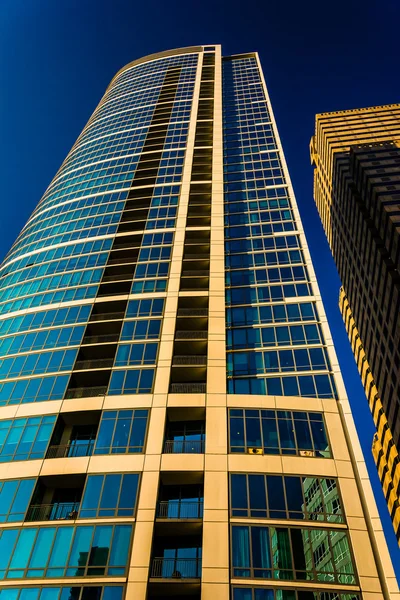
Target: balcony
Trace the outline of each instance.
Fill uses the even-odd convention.
[[[56,503],[46,504],[31,505],[28,510],[24,521],[32,522],[37,521],[74,520],[77,518],[80,506],[80,502],[54,502]]]
[[[173,366],[205,366],[207,363],[207,355],[186,355],[184,356],[174,356],[172,361]]]
[[[203,500],[193,501],[171,500],[169,501],[160,501],[157,506],[157,513],[156,515],[157,519],[170,519],[181,520],[194,519],[198,520],[203,518]]]
[[[163,452],[167,454],[200,454],[204,453],[205,449],[205,440],[166,440],[164,444],[164,448]]]
[[[201,558],[161,558],[155,557],[152,562],[150,577],[160,579],[171,579],[175,580],[184,579],[201,579]]]
[[[48,449],[46,455],[46,459],[60,458],[85,457],[92,456],[95,443],[95,440],[91,440],[86,442],[84,442],[77,444],[71,444],[71,443],[60,445],[51,445]]]

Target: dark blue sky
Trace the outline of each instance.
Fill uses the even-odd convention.
[[[399,32],[400,4],[397,0],[332,0],[328,2],[289,0],[144,0],[0,0],[0,132],[0,174],[3,192],[0,226],[0,259],[6,253],[100,99],[111,78],[120,67],[138,57],[161,50],[189,45],[221,43],[225,55],[255,50],[259,52],[327,312],[349,395],[397,572],[400,577],[400,557],[370,451],[373,424],[337,305],[339,281],[312,197],[312,169],[309,161],[308,146],[317,112],[400,102],[399,54]]]

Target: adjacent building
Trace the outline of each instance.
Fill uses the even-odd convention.
[[[400,423],[400,272],[400,104],[316,115],[316,133],[311,142],[311,156],[314,167],[314,197],[343,285],[340,294],[340,307],[377,430],[373,443],[373,453],[397,537],[400,541],[400,467],[399,463]]]
[[[0,395],[1,465],[0,600],[153,600],[164,598],[223,600],[399,600],[398,589],[351,414],[257,53],[221,58],[221,46],[197,46],[154,54],[127,64],[116,76],[0,268]]]

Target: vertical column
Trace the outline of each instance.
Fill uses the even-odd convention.
[[[226,363],[225,328],[225,278],[224,245],[223,176],[222,84],[222,72],[221,47],[217,45],[215,56],[213,155],[210,261],[208,352],[206,414],[206,447],[204,485],[203,556],[202,585],[202,600],[227,600],[229,596],[229,556],[227,444]]]
[[[176,223],[167,291],[165,299],[165,307],[160,342],[149,427],[147,438],[146,453],[142,477],[131,557],[129,576],[126,595],[126,599],[145,600],[147,593],[155,519],[165,424],[174,338],[185,232],[196,122],[202,63],[202,55],[199,54],[193,97],[191,116],[187,140],[185,160]]]

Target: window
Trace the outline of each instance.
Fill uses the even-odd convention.
[[[0,579],[47,577],[121,576],[125,574],[132,529],[129,525],[99,525],[97,526],[77,526],[41,527],[13,529],[2,529],[0,540]]]
[[[267,579],[304,580],[353,585],[357,583],[347,533],[340,530],[272,527],[256,526],[232,525],[231,532],[232,539],[231,544],[233,577],[247,577]]]
[[[131,370],[116,370],[112,372],[108,393],[109,395],[130,394],[143,394],[152,392],[155,369],[133,369]],[[134,357],[135,352],[133,348],[132,354]]]
[[[33,600],[122,600],[124,591],[124,586],[108,585],[106,586],[87,586],[81,587],[77,586],[57,587],[50,586],[28,587],[9,588],[3,587],[0,592],[0,600]]]
[[[232,600],[360,600],[360,594],[351,592],[350,594],[337,591],[325,591],[320,592],[315,590],[308,590],[303,588],[298,590],[288,588],[280,589],[273,589],[265,587],[251,587],[234,586],[232,592]]]
[[[135,513],[137,494],[139,482],[139,474],[124,474],[115,473],[104,475],[90,475],[88,476],[79,514],[79,518],[118,517],[132,517]]]
[[[94,454],[114,454],[137,453],[143,452],[147,428],[148,410],[144,409],[138,409],[136,410],[104,411],[102,417],[99,427]]]
[[[233,453],[244,453],[253,448],[260,448],[267,454],[298,455],[308,457],[319,457],[330,458],[331,454],[325,426],[322,413],[293,411],[283,411],[248,409],[229,409],[229,416],[230,430],[229,428],[230,446],[229,451]]]
[[[0,421],[0,462],[41,459],[44,457],[53,429],[56,418],[54,414],[50,416],[10,419]]]
[[[339,523],[344,522],[336,479],[331,479],[311,477],[253,474],[230,474],[230,508],[232,517],[239,517],[327,521]]]
[[[0,522],[10,522],[23,521],[27,509],[29,505],[31,496],[37,479],[31,478],[33,479],[12,480],[0,481]]]

